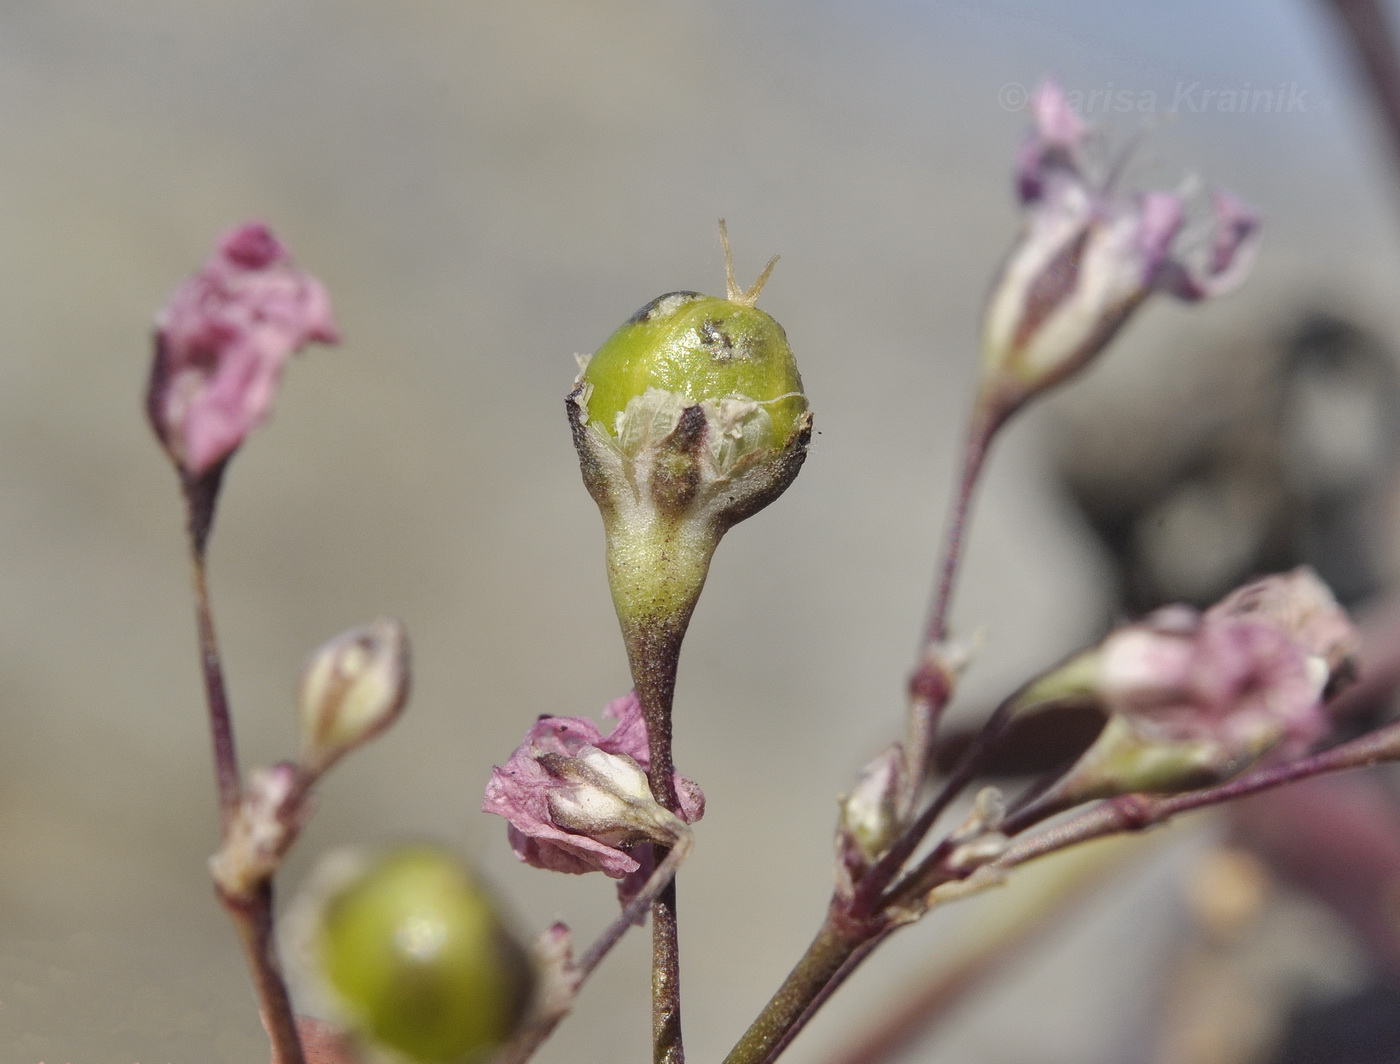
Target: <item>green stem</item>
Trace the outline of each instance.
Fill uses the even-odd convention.
[[[622,629],[633,680],[646,724],[650,755],[649,779],[656,800],[671,811],[679,811],[672,753],[672,710],[680,649],[719,537],[710,529],[683,520],[673,522],[658,518],[648,522],[620,522],[608,529],[608,571],[614,602]],[[653,1064],[684,1064],[681,1015],[678,924],[675,881],[670,882],[653,905]],[[658,847],[656,861],[664,861],[670,851]]]
[[[766,1064],[776,1056],[812,1011],[812,1006],[824,997],[827,989],[868,942],[879,936],[879,932],[868,927],[852,924],[833,911],[829,911],[828,917],[803,956],[760,1014],[725,1059],[724,1064]]]

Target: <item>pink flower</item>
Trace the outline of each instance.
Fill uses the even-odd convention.
[[[1032,396],[1064,379],[1094,358],[1153,290],[1192,301],[1224,294],[1244,281],[1252,265],[1260,218],[1227,193],[1213,197],[1214,230],[1207,260],[1197,268],[1174,256],[1172,246],[1182,227],[1185,207],[1179,195],[1153,191],[1129,198],[1114,192],[1111,179],[1092,178],[1086,151],[1089,129],[1073,111],[1056,83],[1047,81],[1033,100],[1036,125],[1018,157],[1017,188],[1026,213],[1024,232],[1003,267],[989,301],[983,327],[984,397],[994,416],[1004,418]]]
[[[1023,713],[1068,700],[1097,703],[1107,717],[1103,731],[1069,771],[1033,801],[1038,810],[1058,810],[1089,799],[1136,792],[1176,793],[1231,778],[1262,759],[1285,759],[1304,754],[1324,736],[1331,724],[1325,700],[1356,671],[1357,633],[1326,587],[1309,569],[1268,577],[1238,589],[1203,614],[1184,606],[1168,607],[1110,634],[1101,644],[1074,657],[1028,687]]]
[[[1360,638],[1357,629],[1327,587],[1311,568],[1301,567],[1291,572],[1266,577],[1237,589],[1210,610],[1211,615],[1255,618],[1269,621],[1288,633],[1309,656],[1320,659],[1327,669],[1327,690],[1329,695],[1356,677],[1360,652]]]
[[[1231,763],[1240,758],[1252,759],[1286,738],[1300,751],[1319,739],[1328,725],[1320,698],[1327,674],[1309,666],[1309,652],[1285,628],[1262,617],[1218,612],[1218,606],[1203,615],[1175,606],[1110,635],[1101,648],[1099,689],[1109,712],[1128,722],[1138,739],[1171,743],[1210,742]]]
[[[333,343],[338,340],[327,292],[318,280],[292,266],[288,251],[264,224],[249,223],[225,233],[205,267],[176,290],[157,320],[156,353],[147,395],[147,413],[164,447],[187,477],[198,481],[219,467],[269,415],[286,360],[311,341]]]
[[[646,870],[652,843],[666,845],[674,841],[684,824],[698,821],[704,812],[704,796],[693,782],[677,774],[674,778],[680,802],[679,818],[656,803],[645,774],[651,760],[640,705],[634,692],[611,702],[603,714],[618,721],[606,739],[592,721],[585,718],[541,716],[505,765],[493,769],[481,809],[508,819],[510,842],[519,859],[540,868],[572,873],[600,870],[613,879],[626,879]]]

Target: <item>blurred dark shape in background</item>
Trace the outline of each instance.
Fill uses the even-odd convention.
[[[1223,415],[1213,402],[1186,402],[1166,417],[1143,418],[1127,407],[1107,414],[1096,430],[1114,434],[1114,445],[1142,456],[1142,463],[1084,461],[1101,449],[1065,445],[1056,458],[1064,488],[1113,563],[1122,615],[1137,616],[1173,601],[1205,607],[1251,577],[1304,565],[1313,566],[1349,610],[1363,612],[1392,582],[1386,545],[1394,540],[1400,429],[1400,382],[1392,354],[1371,330],[1327,309],[1310,310],[1273,350],[1265,345],[1253,388],[1239,393],[1238,409]],[[1341,919],[1372,971],[1361,987],[1331,997],[1301,992],[1286,980],[1260,980],[1259,965],[1230,954],[1266,946],[1245,932],[1223,940],[1202,921],[1169,963],[1152,1059],[1160,1064],[1241,1064],[1268,1060],[1276,1064],[1371,1064],[1400,1058],[1400,800],[1388,778],[1373,772],[1363,776],[1314,780],[1229,807],[1229,841],[1223,853],[1242,852],[1260,859],[1265,876],[1303,892]],[[1038,739],[1039,748],[1062,760],[1084,736],[1083,721],[1066,713],[1057,742]],[[1369,729],[1391,712],[1391,697],[1359,705],[1337,733]],[[1172,425],[1172,441],[1132,430],[1133,424]],[[1264,920],[1257,910],[1242,925]]]
[[[1127,457],[1111,465],[1083,460],[1072,435],[1058,457],[1058,471],[1069,494],[1112,560],[1120,588],[1119,607],[1133,617],[1172,601],[1205,607],[1254,575],[1312,565],[1349,610],[1364,604],[1385,584],[1385,514],[1396,488],[1396,458],[1400,451],[1400,384],[1392,356],[1371,332],[1327,310],[1304,315],[1233,416],[1220,418],[1212,406],[1200,413],[1186,406],[1170,419],[1175,439],[1166,442],[1132,431],[1133,410],[1107,415],[1099,430],[1114,434],[1114,445],[1130,452],[1152,452],[1140,466]]]

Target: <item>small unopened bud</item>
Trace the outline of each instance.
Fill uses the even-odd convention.
[[[506,929],[493,898],[458,859],[431,847],[416,847],[385,855],[329,895],[320,914],[316,939],[319,968],[349,1028],[368,1043],[416,1064],[472,1064],[486,1059],[508,1041],[526,1014],[535,977],[528,953]]]
[[[301,763],[313,777],[324,773],[338,759],[383,731],[399,716],[407,700],[410,678],[409,644],[402,623],[392,619],[380,619],[337,636],[312,654],[303,672],[298,699],[302,744]]]
[[[885,749],[862,769],[852,790],[838,798],[840,811],[835,840],[835,875],[837,896],[847,902],[854,896],[856,886],[870,868],[887,850],[907,822],[914,789],[910,776],[909,759],[903,744],[895,743]]]
[[[906,756],[902,745],[897,743],[890,746],[863,768],[851,792],[840,799],[841,814],[838,830],[841,847],[852,844],[866,860],[873,861],[883,854],[905,823],[909,804]]]

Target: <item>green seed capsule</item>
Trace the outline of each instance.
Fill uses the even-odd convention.
[[[595,352],[580,380],[593,388],[588,400],[589,420],[616,436],[617,419],[631,400],[653,388],[684,395],[693,403],[739,396],[760,403],[773,421],[770,446],[783,447],[795,433],[807,406],[792,350],[782,327],[768,314],[740,298],[730,300],[683,291],[666,294],[650,302],[625,323]]]
[[[586,363],[566,404],[585,485],[599,507],[605,526],[609,580],[639,688],[638,672],[655,671],[647,662],[660,646],[678,647],[718,542],[727,530],[777,499],[801,470],[813,423],[793,354],[781,325],[754,305],[776,259],[747,290],[736,284],[724,223],[720,223],[726,263],[727,299],[682,290],[654,299],[619,328]]]
[[[365,1039],[419,1064],[466,1064],[485,1059],[511,1037],[527,1007],[534,974],[526,953],[503,928],[490,896],[454,857],[428,847],[414,847],[386,855],[329,898],[320,917],[318,948],[322,973],[344,1009],[348,1023]]]

